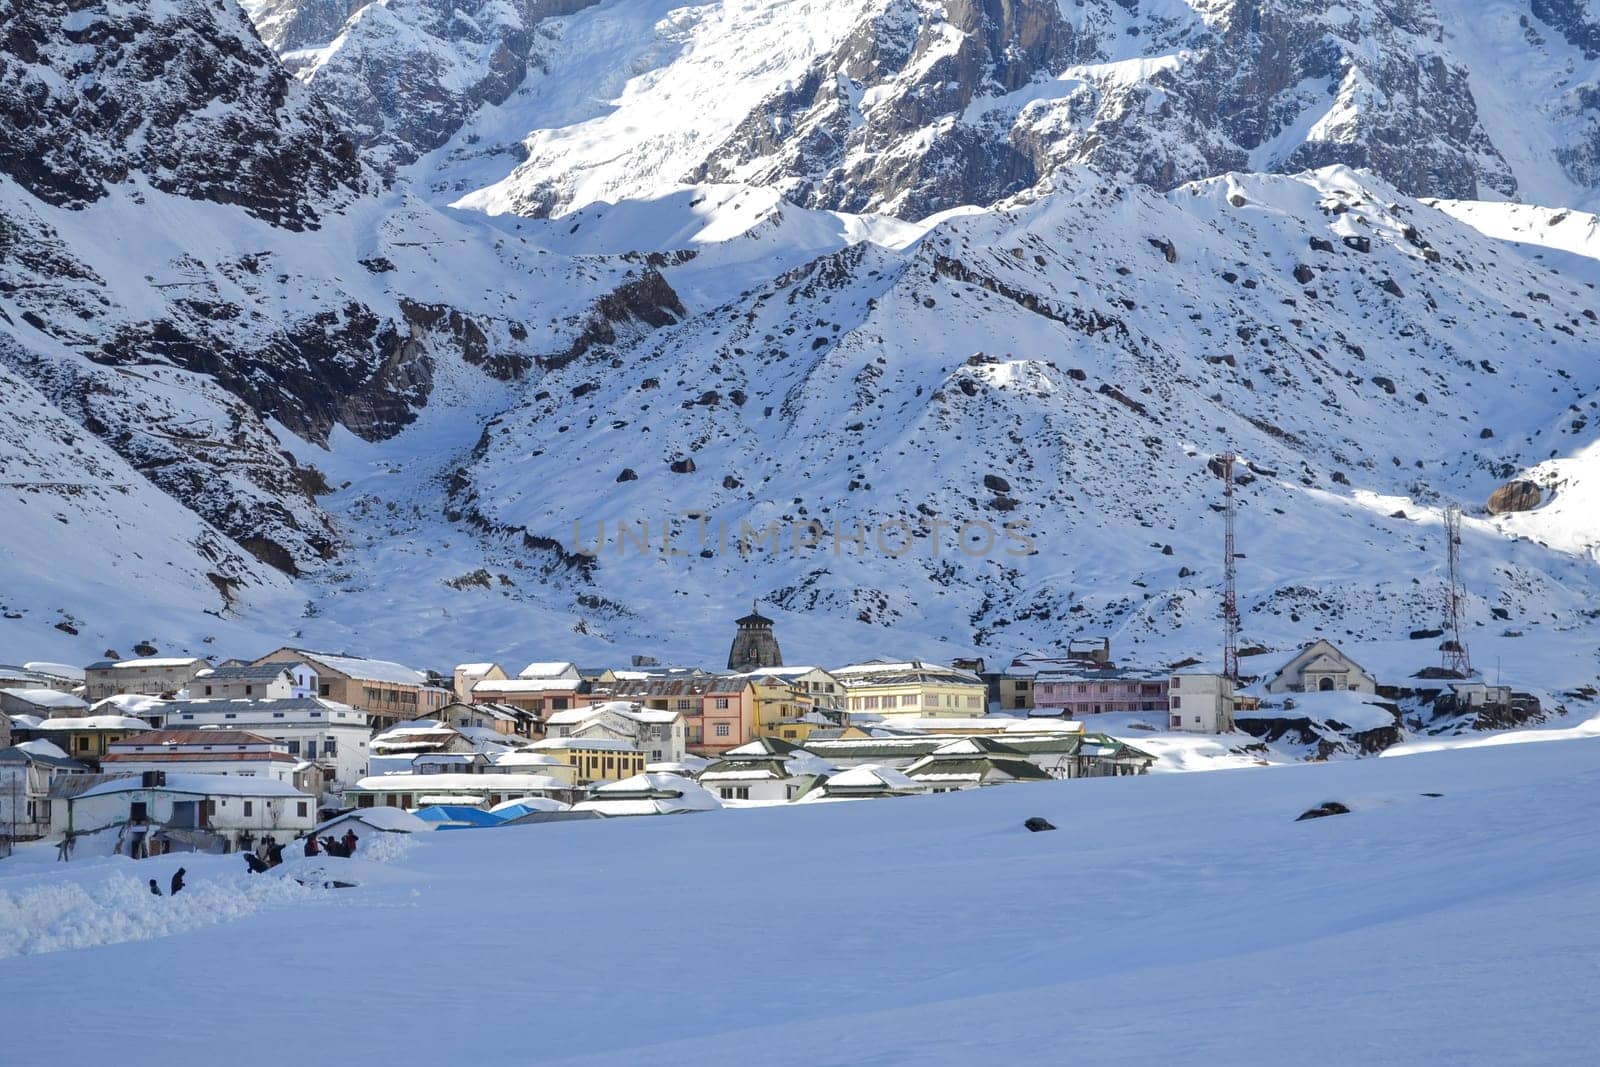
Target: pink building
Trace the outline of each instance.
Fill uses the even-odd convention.
[[[1070,719],[1111,712],[1168,711],[1168,675],[1117,668],[1107,665],[1103,667],[1078,667],[1054,670],[1041,670],[1035,676],[1033,690],[1034,715],[1058,714]]]

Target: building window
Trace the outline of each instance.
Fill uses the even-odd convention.
[[[1172,708],[1177,708],[1181,707],[1181,696],[1175,695],[1170,696],[1170,704]]]
[[[245,800],[243,803],[243,813],[245,817],[250,817],[253,813],[253,802],[249,800]]]
[[[320,697],[330,697],[331,687],[330,683],[319,683],[318,688],[318,693]]]
[[[715,698],[714,707],[719,710],[726,710],[729,706],[729,699],[724,697]]]
[[[714,732],[717,737],[725,737],[730,735],[730,728],[728,723],[716,723]]]

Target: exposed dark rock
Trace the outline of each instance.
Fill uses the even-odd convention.
[[[1543,497],[1541,489],[1536,483],[1526,480],[1514,480],[1505,483],[1492,492],[1485,506],[1491,515],[1532,510],[1541,504]]]

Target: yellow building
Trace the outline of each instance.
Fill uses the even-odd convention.
[[[589,737],[555,737],[536,742],[528,750],[555,758],[573,767],[578,786],[598,781],[619,781],[645,772],[646,754],[631,742],[607,738]]]
[[[846,698],[845,711],[851,716],[914,716],[927,718],[981,716],[987,712],[987,689],[979,675],[958,668],[915,661],[872,661],[834,669],[831,674],[843,688]]]
[[[817,667],[797,666],[760,669],[733,677],[748,680],[752,688],[753,730],[756,737],[771,737],[801,743],[816,729],[836,725],[845,709],[845,689],[831,674]]]

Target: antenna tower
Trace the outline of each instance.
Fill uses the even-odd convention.
[[[1224,582],[1222,610],[1224,630],[1223,675],[1237,684],[1239,678],[1239,665],[1238,642],[1239,622],[1236,595],[1235,505],[1233,471],[1236,456],[1229,451],[1220,458],[1224,488],[1225,507]]]
[[[1459,573],[1459,559],[1461,510],[1453,505],[1445,509],[1444,521],[1448,542],[1448,588],[1445,627],[1448,637],[1444,644],[1443,667],[1463,677],[1470,677],[1473,673],[1467,648],[1462,635],[1463,596]]]

